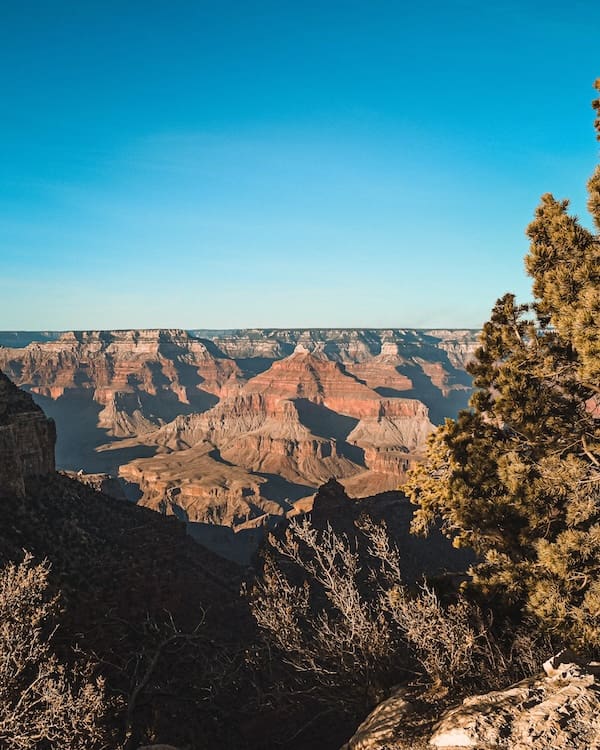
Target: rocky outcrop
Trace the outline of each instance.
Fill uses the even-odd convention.
[[[122,500],[127,499],[122,486],[117,478],[105,473],[86,473],[81,470],[77,472],[69,471],[61,472],[62,474],[87,486],[98,492],[100,492],[115,499]]]
[[[39,476],[43,476],[54,472],[54,448],[56,436],[54,423],[46,417],[41,409],[35,404],[30,396],[17,388],[4,374],[0,372],[0,495],[11,495],[24,496],[27,480]]]
[[[587,663],[579,659],[571,651],[565,651],[549,660],[543,667],[546,674],[526,679],[504,690],[466,698],[461,705],[446,712],[428,735],[407,739],[406,724],[407,717],[415,712],[415,707],[407,698],[407,692],[401,689],[377,707],[363,723],[342,750],[407,750],[414,747],[446,748],[452,750],[471,748],[478,750],[598,750],[600,746],[600,663]]]
[[[448,354],[449,360],[454,367],[464,369],[472,359],[476,350],[479,345],[478,336],[478,332],[471,330],[433,330],[426,332],[429,336],[438,340],[437,346]]]
[[[143,493],[139,503],[167,515],[174,515],[189,523],[209,523],[234,527],[265,514],[280,515],[292,506],[283,501],[278,502],[269,491],[268,479],[258,475],[253,475],[242,468],[220,460],[212,445],[203,443],[188,449],[137,460],[123,466],[119,475],[127,481],[138,485]]]
[[[430,739],[430,746],[440,748],[510,748],[514,750],[598,750],[600,746],[600,664],[585,664],[576,659],[572,653],[565,653],[544,664],[546,675],[524,680],[507,689],[465,699],[462,705],[444,715]]]
[[[461,576],[476,559],[471,550],[454,548],[449,540],[443,536],[439,529],[433,528],[427,538],[419,537],[411,533],[410,528],[416,507],[400,492],[392,491],[358,499],[349,496],[341,481],[331,480],[317,490],[311,509],[306,511],[314,528],[324,530],[329,527],[339,534],[353,538],[361,524],[361,518],[366,514],[377,524],[384,523],[390,537],[400,552],[403,581],[409,585],[422,581],[422,577]]]
[[[407,692],[405,688],[399,688],[392,696],[378,705],[358,728],[354,735],[340,750],[409,750],[401,731],[403,720],[408,716],[414,713],[415,709],[410,701],[406,699]]]
[[[407,375],[402,373],[400,368],[409,361],[402,354],[401,344],[393,341],[384,341],[381,345],[381,350],[379,354],[371,358],[355,362],[346,363],[349,370],[373,389],[377,388],[399,392],[408,391],[413,388],[413,382]]]

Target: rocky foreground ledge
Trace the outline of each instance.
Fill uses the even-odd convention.
[[[600,662],[584,663],[571,652],[564,651],[544,664],[545,674],[526,679],[504,690],[466,698],[461,705],[446,712],[434,728],[431,735],[418,744],[407,740],[403,729],[407,716],[416,710],[406,698],[406,691],[400,690],[377,707],[361,725],[355,734],[341,750],[410,750],[416,747],[487,750],[505,749],[516,750],[600,750]]]

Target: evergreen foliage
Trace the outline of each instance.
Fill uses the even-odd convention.
[[[545,194],[527,231],[531,243],[525,266],[533,281],[534,303],[521,306],[510,293],[498,300],[481,334],[480,346],[469,369],[476,389],[468,411],[461,412],[457,420],[448,420],[431,438],[426,461],[412,472],[408,486],[413,501],[418,505],[413,528],[422,533],[438,520],[457,546],[472,546],[482,559],[473,569],[473,584],[486,595],[523,608],[553,634],[582,648],[600,648],[600,237],[587,230],[568,211],[568,201]],[[588,182],[590,212],[600,232],[600,165]],[[595,124],[600,141],[600,97],[592,103],[598,115]],[[600,79],[594,84],[600,93]]]

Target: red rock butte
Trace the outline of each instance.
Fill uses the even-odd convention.
[[[153,329],[149,330],[68,332],[48,341],[49,333],[22,347],[0,347],[0,369],[30,394],[58,424],[57,464],[61,469],[117,474],[139,493],[139,503],[197,524],[218,523],[239,530],[265,521],[269,517],[308,508],[317,487],[334,476],[352,497],[361,497],[400,487],[408,467],[420,456],[433,425],[467,405],[471,381],[464,369],[477,344],[475,331],[353,330],[249,330],[220,332]]]

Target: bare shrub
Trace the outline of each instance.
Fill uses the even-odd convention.
[[[202,612],[200,621],[192,632],[184,632],[176,624],[170,612],[165,612],[166,618],[162,623],[147,617],[141,628],[139,649],[131,654],[130,660],[133,664],[130,682],[131,687],[126,699],[125,729],[124,750],[129,750],[135,746],[134,718],[138,704],[156,677],[161,660],[168,662],[171,670],[181,670],[190,669],[189,660],[200,657],[198,643],[206,637],[202,631],[206,613]]]
[[[47,590],[49,566],[45,563],[34,566],[31,556],[27,555],[21,564],[9,563],[0,573],[0,746],[8,750],[33,750],[44,747],[67,747],[71,750],[90,750],[107,746],[100,722],[106,706],[102,679],[93,681],[84,668],[69,668],[59,662],[49,645],[53,633],[52,622],[57,612],[57,598],[47,599]]]
[[[414,654],[435,687],[447,686],[452,687],[474,671],[477,642],[477,636],[471,624],[473,611],[464,598],[443,608],[434,590],[423,582],[417,596],[409,596],[406,589],[401,586],[397,586],[391,589],[388,594],[391,615],[402,631]]]
[[[266,560],[262,577],[255,586],[251,600],[252,613],[273,647],[297,674],[311,677],[320,700],[349,708],[368,708],[392,683],[407,678],[408,674],[440,696],[452,689],[453,694],[500,687],[539,669],[543,655],[549,653],[528,625],[495,627],[493,617],[459,594],[444,604],[432,586],[424,581],[414,593],[403,584],[400,557],[384,528],[363,517],[359,523],[363,544],[336,533],[328,526],[323,532],[313,528],[308,520],[292,521],[283,540],[270,536],[271,551]]]
[[[361,529],[369,541],[369,555],[380,571],[379,580],[380,596],[377,604],[388,614],[399,629],[413,656],[418,661],[429,681],[436,687],[446,686],[451,687],[473,671],[477,636],[472,624],[475,609],[465,599],[459,598],[456,602],[443,606],[433,588],[425,580],[421,585],[417,594],[411,594],[407,587],[403,585],[400,556],[383,526],[374,524],[370,518],[366,517],[361,520]]]
[[[504,620],[501,626],[496,624],[491,610],[483,611],[463,594],[457,594],[453,601],[443,604],[434,588],[424,580],[416,595],[411,595],[402,582],[401,563],[397,549],[391,543],[384,527],[375,525],[370,518],[364,518],[361,527],[370,542],[369,552],[372,558],[378,562],[383,572],[384,588],[391,617],[401,630],[412,654],[416,658],[432,687],[440,691],[450,688],[462,690],[484,689],[497,689],[540,670],[543,662],[556,646],[530,619],[517,624]]]
[[[347,537],[336,534],[329,525],[323,532],[313,528],[305,518],[302,522],[292,521],[283,541],[270,536],[270,542],[278,557],[271,555],[266,558],[262,579],[256,583],[251,600],[252,612],[259,626],[267,632],[270,643],[281,652],[285,662],[300,674],[309,675],[319,688],[318,693],[324,702],[332,701],[338,709],[342,704],[349,708],[372,705],[380,699],[396,650],[391,622],[378,602],[365,595],[360,586],[361,560]]]

